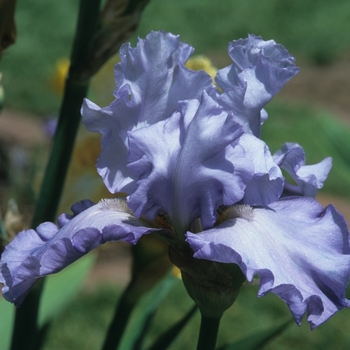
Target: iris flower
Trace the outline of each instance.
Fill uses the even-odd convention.
[[[1,258],[1,281],[4,285],[3,297],[19,306],[32,285],[42,276],[57,272],[98,246],[108,241],[122,240],[135,244],[142,235],[153,233],[165,238],[176,249],[183,247],[190,248],[194,258],[229,265],[237,264],[249,282],[255,277],[260,277],[259,297],[271,291],[287,304],[298,325],[306,312],[312,329],[321,324],[339,310],[350,305],[344,294],[349,276],[349,235],[346,222],[333,206],[322,207],[313,197],[326,179],[331,165],[330,158],[314,166],[305,166],[305,154],[299,145],[286,143],[274,156],[260,137],[261,124],[268,118],[264,107],[272,98],[298,71],[293,58],[283,46],[253,35],[230,43],[228,51],[233,63],[229,66],[218,71],[214,85],[210,76],[203,71],[191,71],[185,65],[193,51],[192,47],[180,41],[178,36],[162,32],[152,32],[143,40],[139,40],[135,49],[125,43],[120,50],[120,62],[115,67],[116,88],[114,92],[115,99],[109,106],[102,108],[86,99],[82,108],[83,122],[89,131],[102,133],[102,151],[97,163],[97,170],[110,193],[125,192],[126,198],[105,199],[96,204],[86,200],[72,206],[73,215],[60,215],[58,225],[43,222],[36,230],[22,231],[7,247]],[[280,168],[290,173],[297,185],[286,184]],[[289,190],[294,196],[285,196]]]

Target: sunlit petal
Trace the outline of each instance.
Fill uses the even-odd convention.
[[[138,129],[168,118],[178,109],[178,101],[186,99],[200,98],[203,90],[215,89],[210,76],[203,71],[193,71],[185,67],[186,62],[193,51],[192,46],[180,42],[179,37],[166,32],[152,32],[144,40],[140,38],[137,45],[134,49],[128,44],[124,44],[120,50],[120,56],[121,62],[115,66],[115,77],[117,86],[114,93],[115,99],[109,107],[101,108],[86,99],[82,108],[83,122],[88,130],[102,133],[102,152],[97,164],[97,169],[107,187],[112,193],[121,192],[132,193],[135,189],[134,180],[126,167],[128,149],[127,132]]]
[[[226,263],[234,263],[239,265],[250,282],[256,273],[260,278],[259,297],[271,291],[287,303],[298,325],[306,311],[309,315],[308,320],[312,328],[324,322],[336,312],[342,308],[349,305],[349,301],[345,299],[346,286],[349,279],[350,256],[348,229],[343,217],[330,205],[325,210],[314,199],[305,197],[289,197],[278,201],[265,208],[253,208],[249,206],[240,206],[232,207],[226,215],[227,219],[213,229],[197,234],[187,233],[187,240],[195,253],[194,257]]]

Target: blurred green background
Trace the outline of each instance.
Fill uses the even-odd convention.
[[[226,52],[228,42],[253,33],[262,36],[265,40],[272,39],[282,44],[295,56],[302,66],[318,66],[325,70],[348,60],[350,44],[350,2],[346,0],[327,1],[323,0],[308,1],[302,0],[223,0],[219,1],[207,0],[151,0],[144,13],[137,35],[144,38],[149,31],[162,29],[181,35],[181,39],[194,46],[197,54],[205,54],[212,58],[215,64],[220,68],[229,62]],[[18,34],[17,43],[9,49],[0,62],[6,96],[6,108],[30,112],[40,117],[55,113],[59,109],[60,99],[50,88],[50,78],[54,72],[57,59],[69,56],[77,17],[78,0],[18,1],[16,15]],[[343,197],[346,201],[350,196],[350,137],[349,124],[343,122],[326,109],[322,110],[312,103],[287,102],[278,97],[266,107],[270,117],[264,126],[262,137],[274,152],[286,141],[301,143],[306,152],[308,164],[319,162],[326,156],[333,156],[333,168],[323,192]],[[49,332],[49,343],[45,349],[95,349],[100,343],[118,293],[115,288],[107,285],[83,293],[57,318]],[[225,316],[220,337],[229,341],[241,338],[260,329],[265,329],[291,317],[287,308],[279,299],[271,294],[261,299],[256,298],[257,287],[242,289],[237,302]],[[264,349],[294,349],[298,347],[310,349],[345,349],[350,347],[350,312],[345,309],[324,325],[310,333],[305,319],[301,329],[292,324],[283,335],[269,343]],[[170,320],[177,319],[191,303],[180,283],[169,295],[170,304],[165,301],[152,329],[156,332],[165,327]],[[199,319],[197,315],[172,349],[190,349],[197,336]],[[135,44],[137,36],[131,40]],[[84,335],[92,333],[92,338]]]

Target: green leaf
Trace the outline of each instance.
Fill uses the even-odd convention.
[[[0,340],[1,338],[0,345],[0,350],[8,350],[10,346],[10,344],[12,333],[12,328],[14,320],[15,308],[11,303],[7,302],[4,298],[0,297]]]
[[[155,343],[150,347],[149,346],[148,350],[160,350],[167,349],[170,345],[175,339],[195,313],[197,311],[198,307],[196,304],[195,306],[191,308],[189,312],[179,321],[170,328],[165,332],[159,336]]]
[[[225,345],[219,348],[219,350],[254,350],[259,348],[267,344],[271,340],[281,334],[293,321],[290,318],[289,320],[276,327],[261,331],[249,336],[234,343]]]
[[[138,337],[134,340],[134,344],[132,350],[141,350],[142,348],[143,343],[148,332],[150,328],[156,313],[156,311],[155,311],[148,315],[148,316],[145,320],[143,329],[142,330]]]
[[[330,118],[331,117],[323,117],[320,121],[324,134],[327,140],[334,148],[347,166],[349,166],[350,171],[350,142],[349,144],[350,131],[349,127],[340,122]]]
[[[139,304],[135,310],[120,345],[120,349],[127,350],[132,350],[138,340],[144,332],[144,328],[148,328],[148,322],[152,314],[154,314],[159,305],[163,299],[167,294],[173,287],[175,283],[179,282],[179,279],[175,277],[170,273],[162,280],[149,292],[142,298]]]
[[[93,254],[88,254],[63,270],[57,274],[51,275],[46,279],[42,296],[39,313],[39,327],[41,328],[62,310],[74,297],[81,287],[87,275],[94,263],[96,255],[92,253]]]

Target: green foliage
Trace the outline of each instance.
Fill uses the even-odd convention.
[[[144,329],[148,330],[148,322],[152,319],[154,314],[159,306],[170,290],[174,286],[176,282],[178,282],[177,278],[171,275],[168,275],[161,281],[148,293],[143,297],[140,303],[134,312],[133,316],[124,334],[122,342],[120,348],[124,350],[130,350],[135,349],[135,342],[144,337]]]
[[[113,312],[113,307],[119,294],[114,287],[102,286],[96,290],[82,293],[54,322],[49,332],[47,341],[43,350],[77,350],[96,350],[100,348],[108,322]],[[286,305],[272,293],[257,299],[257,286],[249,286],[242,288],[235,304],[225,313],[221,323],[218,340],[218,348],[228,343],[233,343],[268,329],[277,327],[288,320],[293,320]],[[303,349],[306,343],[309,350],[345,349],[350,345],[350,335],[348,331],[350,324],[349,310],[343,310],[331,319],[312,332],[305,318],[300,328],[294,322],[278,337],[273,339],[260,349],[269,350],[293,350],[299,348]],[[160,304],[151,326],[146,341],[144,349],[148,348],[163,331],[165,331],[184,316],[194,303],[188,296],[181,281],[178,281]],[[200,318],[198,312],[190,321],[180,335],[169,348],[169,350],[193,349],[197,340]]]
[[[101,286],[98,291],[98,293],[84,292],[78,297],[65,309],[63,313],[54,320],[48,332],[46,340],[42,350],[77,350],[89,350],[100,349],[107,329],[109,321],[112,315],[115,303],[120,293],[114,289]]]
[[[40,306],[39,321],[39,326],[41,327],[52,320],[66,305],[76,294],[81,287],[95,261],[96,255],[92,253],[87,255],[68,267],[63,271],[61,273],[52,275],[45,281],[43,293]]]
[[[170,345],[179,334],[182,330],[187,324],[196,312],[198,310],[198,306],[197,305],[193,306],[190,310],[184,317],[162,334],[161,334],[152,346],[147,349],[150,350],[162,350],[168,348]]]
[[[203,52],[210,50],[226,50],[228,42],[240,37],[246,37],[248,33],[252,33],[263,36],[265,40],[272,39],[282,43],[291,51],[296,54],[303,54],[310,57],[315,61],[321,63],[326,63],[332,60],[339,51],[350,45],[350,38],[344,38],[344,33],[350,30],[349,14],[350,10],[350,3],[345,0],[338,0],[331,2],[324,0],[306,2],[302,0],[272,0],[268,1],[250,0],[245,1],[233,0],[223,0],[216,2],[209,0],[179,0],[175,2],[168,0],[152,0],[145,12],[139,31],[142,37],[151,30],[165,30],[181,34],[181,38],[195,46],[198,51]]]
[[[5,106],[21,110],[27,110],[42,114],[58,111],[60,98],[50,91],[50,77],[54,71],[56,60],[61,57],[69,57],[77,19],[78,7],[78,0],[45,1],[27,0],[17,2],[16,12],[17,38],[16,43],[8,49],[7,53],[3,56],[0,62],[0,70],[3,74],[3,84],[6,95]]]
[[[256,333],[253,333],[247,337],[236,342],[222,347],[218,350],[254,350],[260,348],[265,345],[270,341],[279,336],[292,322],[292,320],[289,320],[279,325]]]
[[[13,321],[14,323],[15,307],[10,303],[9,303],[2,298],[0,298],[0,340],[1,338],[0,346],[0,350],[5,350],[9,349],[11,340]]]

